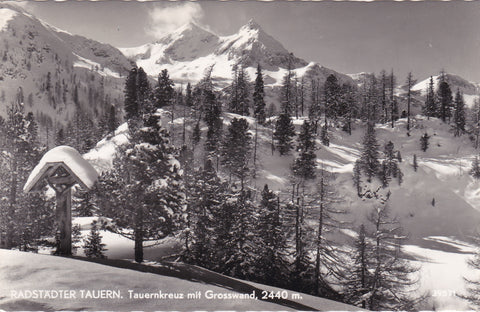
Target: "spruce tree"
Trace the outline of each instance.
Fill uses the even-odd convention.
[[[255,270],[253,269],[256,265],[258,257],[257,252],[259,250],[258,243],[258,238],[255,234],[255,229],[258,222],[253,202],[251,200],[251,190],[242,190],[238,191],[232,190],[222,205],[218,216],[216,219],[215,234],[215,250],[219,250],[223,251],[217,256],[217,269],[220,273],[243,279],[251,280],[255,278]]]
[[[287,236],[283,220],[283,215],[279,199],[274,192],[269,189],[266,184],[261,194],[261,200],[258,209],[258,223],[259,252],[258,250],[259,257],[256,266],[257,274],[260,282],[280,287],[288,286],[287,284],[289,267],[287,243]]]
[[[361,183],[362,183],[361,176],[361,165],[360,160],[356,160],[354,164],[353,173],[353,180],[355,188],[359,197],[361,196],[361,192],[362,188]]]
[[[463,96],[460,92],[460,90],[457,90],[457,92],[455,96],[455,100],[454,121],[453,128],[454,132],[454,136],[460,136],[465,133],[466,118],[465,115],[465,105],[464,101]]]
[[[136,116],[138,116],[139,112],[139,106],[137,96],[137,68],[133,67],[130,71],[126,79],[124,93],[124,101],[125,119],[128,120]]]
[[[366,176],[368,182],[371,182],[372,177],[376,176],[379,170],[380,166],[379,158],[378,145],[376,138],[375,130],[373,124],[369,123],[368,122],[363,140],[362,153],[360,158],[360,162],[362,169]]]
[[[317,134],[317,126],[319,121],[321,117],[320,92],[320,88],[319,83],[317,80],[313,79],[310,82],[310,104],[308,112],[308,116],[314,126],[315,134]]]
[[[98,208],[95,201],[95,195],[94,197],[95,190],[85,190],[78,188],[76,188],[73,194],[73,203],[72,208],[77,216],[82,217],[86,217],[93,216],[95,212],[97,212]]]
[[[122,147],[113,162],[112,170],[103,174],[100,185],[99,194],[108,194],[108,198],[102,198],[103,207],[107,210],[106,216],[111,217],[116,225],[115,230],[120,234],[135,241],[135,259],[138,263],[143,261],[143,243],[147,240],[157,240],[165,237],[177,231],[182,220],[184,196],[179,164],[175,158],[175,152],[169,142],[167,132],[159,124],[159,116],[153,113],[145,113],[141,121],[143,125],[134,132],[130,131],[130,142]]]
[[[230,101],[229,105],[230,107],[230,111],[237,114],[247,116],[249,115],[250,102],[249,95],[249,79],[245,69],[242,65],[235,64],[232,69],[233,75],[232,83],[229,89],[229,93]]]
[[[25,109],[23,103],[19,102],[14,102],[7,109],[7,118],[2,124],[1,134],[3,137],[0,141],[0,150],[3,156],[1,164],[2,168],[2,187],[1,196],[3,203],[0,208],[2,209],[2,216],[0,226],[5,233],[6,248],[12,248],[20,242],[20,235],[27,236],[33,239],[32,234],[32,223],[36,221],[34,217],[26,219],[26,215],[34,216],[38,212],[44,212],[45,199],[33,194],[27,194],[21,191],[31,171],[38,162],[43,151],[39,146],[37,139],[38,127],[34,119],[32,114],[25,113]],[[29,210],[34,210],[35,205],[38,205],[38,211],[26,211]]]
[[[157,84],[154,90],[154,94],[155,106],[159,108],[171,105],[173,103],[175,91],[174,93],[174,83],[170,78],[167,69],[163,69],[158,76]]]
[[[398,153],[395,149],[393,142],[390,141],[385,144],[384,151],[384,159],[382,171],[384,172],[384,179],[388,179],[390,177],[396,178],[398,173],[400,170],[398,164]],[[388,182],[387,185],[385,186],[388,186]]]
[[[295,134],[295,129],[293,123],[289,114],[286,110],[280,114],[276,122],[275,126],[275,130],[273,134],[273,137],[276,143],[276,147],[279,151],[280,155],[287,155],[293,147],[292,139]]]
[[[479,161],[478,156],[475,156],[474,161],[473,159],[470,172],[470,176],[471,174],[473,178],[477,180],[480,179],[480,165]]]
[[[412,73],[410,71],[407,76],[406,84],[407,94],[407,135],[410,135],[410,125],[411,107],[412,97],[414,93],[414,91],[412,91],[412,87],[415,85],[416,81],[413,77]]]
[[[426,152],[429,146],[429,141],[430,137],[426,131],[421,137],[420,140],[420,147],[423,152]]]
[[[324,86],[324,96],[325,122],[327,122],[327,118],[336,120],[340,112],[340,92],[341,92],[337,77],[332,74],[327,77]]]
[[[343,114],[342,112],[343,119],[343,123],[342,130],[346,132],[350,135],[352,134],[352,119],[356,117],[357,112],[355,96],[356,96],[354,87],[348,84],[344,84],[342,87],[342,95],[341,99]]]
[[[393,70],[392,71],[389,78],[389,88],[390,94],[389,98],[390,102],[390,107],[391,117],[390,115],[391,123],[391,127],[394,128],[395,122],[399,118],[398,113],[398,107],[397,100],[395,96],[395,88],[396,80],[394,75]]]
[[[198,144],[201,138],[201,132],[199,122],[197,122],[194,127],[192,134],[192,142],[194,146]]]
[[[292,70],[290,62],[289,61],[288,69],[287,73],[284,75],[281,88],[281,100],[280,98],[281,106],[281,110],[290,116],[293,114],[294,107],[294,86],[293,88],[294,73]]]
[[[216,257],[215,243],[218,238],[218,232],[215,230],[218,226],[217,222],[221,215],[222,206],[226,199],[226,184],[220,179],[215,171],[212,161],[208,159],[205,164],[204,168],[194,173],[193,178],[186,184],[191,186],[188,191],[187,213],[189,222],[190,240],[184,251],[188,262],[208,268],[215,269],[217,260]]]
[[[196,98],[200,101],[198,105],[201,113],[208,127],[205,145],[204,146],[206,158],[218,157],[219,148],[220,146],[222,129],[221,110],[221,105],[214,91],[213,84],[210,76],[211,72],[207,72],[203,79],[197,84],[195,93],[197,94]]]
[[[248,172],[248,161],[250,157],[251,149],[251,136],[248,130],[248,124],[245,118],[240,119],[234,118],[231,122],[225,134],[225,137],[222,144],[221,153],[221,162],[225,167],[229,173],[239,179],[243,190],[244,181]]]
[[[105,254],[106,248],[106,244],[102,243],[102,237],[97,226],[97,222],[93,221],[91,225],[91,229],[89,234],[87,237],[85,242],[83,246],[84,252],[86,257],[91,258],[106,258]]]
[[[258,64],[257,68],[256,77],[253,96],[254,115],[256,119],[259,124],[264,125],[266,117],[266,111],[265,113],[266,106],[264,98],[265,97],[264,86],[263,76],[260,64]]]
[[[444,75],[442,75],[439,84],[437,92],[438,104],[438,110],[439,108],[438,116],[443,120],[441,121],[446,122],[448,117],[450,121],[452,105],[453,101],[452,94],[450,87],[448,83],[445,79]]]
[[[329,146],[329,141],[330,143],[328,132],[328,126],[326,122],[322,127],[321,134],[321,141],[324,146]]]
[[[413,165],[412,165],[414,169],[415,172],[417,172],[418,167],[417,156],[415,153],[413,156]]]
[[[479,148],[480,142],[480,99],[476,98],[474,101],[474,104],[468,115],[468,125],[469,133],[471,134],[475,149]]]
[[[437,116],[437,106],[434,88],[434,83],[432,75],[430,78],[429,86],[427,87],[425,104],[423,108],[423,114],[428,117],[428,118]]]
[[[292,169],[294,175],[300,177],[303,181],[315,178],[316,161],[315,148],[315,141],[313,131],[313,126],[306,119],[298,136],[298,147],[297,145],[298,156],[295,160]]]
[[[185,105],[189,107],[191,107],[193,106],[192,89],[190,82],[188,82],[186,88],[185,101]]]

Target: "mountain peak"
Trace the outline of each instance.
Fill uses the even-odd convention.
[[[243,26],[243,28],[247,28],[257,30],[261,30],[261,26],[252,18],[251,18],[246,25]]]

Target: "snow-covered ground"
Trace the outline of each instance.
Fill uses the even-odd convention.
[[[469,310],[468,303],[456,295],[466,294],[465,289],[464,277],[470,277],[479,276],[478,272],[474,272],[467,264],[467,260],[472,257],[475,251],[475,247],[460,241],[446,237],[428,237],[426,239],[435,241],[443,245],[453,247],[455,251],[443,251],[438,249],[424,248],[414,245],[408,245],[404,246],[405,252],[422,260],[414,261],[421,266],[419,292],[429,294],[428,301],[423,304],[422,309],[429,310]]]
[[[480,183],[469,176],[468,172],[473,158],[476,153],[467,137],[454,138],[448,126],[435,118],[427,119],[417,115],[413,120],[413,128],[408,136],[405,129],[406,120],[402,119],[397,122],[397,126],[393,129],[386,125],[379,125],[376,130],[380,150],[390,139],[401,150],[403,161],[400,166],[404,175],[403,183],[400,187],[394,179],[389,185],[392,192],[390,204],[393,215],[399,219],[410,239],[405,247],[406,253],[414,257],[421,266],[420,291],[430,293],[430,300],[421,307],[427,309],[467,309],[466,303],[454,295],[464,292],[463,276],[471,276],[475,273],[466,265],[466,261],[476,249],[468,243],[469,235],[476,231],[480,222]],[[317,140],[317,154],[319,166],[337,173],[338,193],[344,196],[344,203],[350,211],[353,219],[358,223],[364,221],[370,204],[358,200],[352,186],[351,174],[354,161],[360,157],[364,126],[357,122],[351,136],[331,127],[329,147],[323,146]],[[275,191],[288,190],[290,185],[290,166],[294,156],[281,157],[271,151],[271,127],[258,126],[259,144],[258,149],[259,165],[256,179],[252,182],[259,187],[266,183]],[[128,142],[126,123],[118,128],[115,135],[100,141],[95,148],[84,156],[100,172],[110,168],[117,147]],[[101,231],[103,242],[107,244],[107,254],[110,259],[133,259],[133,242],[113,233]],[[175,239],[169,239],[145,250],[145,258],[149,260],[157,260],[170,254],[178,252],[179,244]],[[419,150],[419,139],[426,131],[430,136],[430,145],[426,153]],[[87,236],[91,218],[78,218],[73,222],[82,224],[82,235]],[[165,123],[174,130],[182,128],[183,118],[178,116],[171,124]],[[226,125],[238,115],[228,113],[223,116]],[[420,166],[416,173],[412,166],[414,153]],[[293,120],[298,130],[305,118]],[[248,116],[247,121],[254,129],[254,120]],[[170,116],[165,116],[165,121],[170,122]],[[76,254],[83,255],[81,247]],[[162,114],[168,115],[165,109]]]
[[[0,309],[11,310],[86,310],[103,311],[108,310],[123,311],[142,310],[146,311],[159,310],[193,311],[206,310],[249,310],[278,311],[307,309],[316,310],[341,311],[360,310],[357,308],[329,300],[301,294],[292,298],[293,292],[285,291],[288,297],[286,301],[276,303],[253,299],[255,297],[261,298],[263,290],[271,290],[268,286],[255,284],[255,286],[205,270],[193,267],[176,267],[160,266],[167,275],[140,272],[132,269],[125,269],[61,257],[34,254],[8,250],[0,250]],[[197,280],[188,279],[188,272],[199,272]],[[252,298],[237,298],[242,293],[253,294]],[[159,298],[160,293],[167,297]],[[192,294],[192,298],[187,298],[188,294]],[[59,298],[52,299],[52,295]]]

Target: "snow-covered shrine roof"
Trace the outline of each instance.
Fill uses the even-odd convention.
[[[55,172],[60,166],[64,168],[73,179],[73,181],[79,184],[86,189],[91,189],[95,183],[98,177],[98,173],[90,163],[84,159],[76,149],[68,146],[58,146],[48,151],[33,170],[23,188],[25,192],[36,191],[42,186],[41,182],[45,179],[55,174]]]

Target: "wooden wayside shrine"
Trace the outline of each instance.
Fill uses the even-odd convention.
[[[71,187],[78,183],[84,189],[91,189],[98,178],[98,174],[91,164],[82,157],[74,148],[67,146],[58,146],[47,152],[42,158],[39,163],[32,171],[24,187],[24,192],[37,191],[44,189],[46,183],[52,187],[55,191],[56,197],[56,206],[57,238],[60,241],[57,247],[56,254],[63,255],[72,255],[72,236],[71,199]]]

